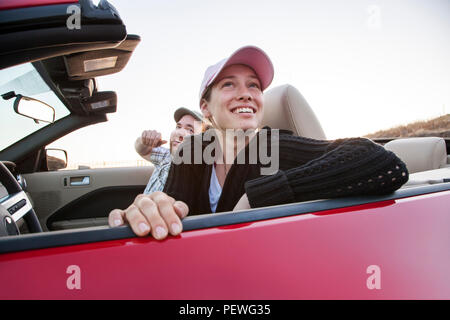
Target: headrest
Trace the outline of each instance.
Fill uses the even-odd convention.
[[[274,129],[285,129],[293,131],[294,135],[323,140],[327,138],[315,114],[304,98],[296,88],[288,84],[280,86],[276,87],[269,90],[264,93],[264,117],[262,122],[263,126],[268,126]]]
[[[415,137],[411,138],[397,139],[389,142],[384,145],[385,149],[392,151],[403,161],[404,161],[410,173],[432,170],[445,167],[447,160],[447,156],[445,140],[439,137]]]

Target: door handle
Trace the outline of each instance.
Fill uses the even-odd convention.
[[[85,176],[83,177],[70,177],[70,186],[85,186],[90,184],[90,178],[89,176]]]

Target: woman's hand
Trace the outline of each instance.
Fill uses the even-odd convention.
[[[111,227],[116,227],[122,225],[126,222],[129,223],[134,233],[139,236],[146,236],[151,232],[152,236],[158,240],[164,239],[169,233],[174,236],[180,234],[182,230],[182,226],[181,219],[187,216],[189,209],[187,205],[181,201],[177,201],[163,192],[155,192],[148,195],[139,194],[134,201],[126,210],[115,209],[111,211],[108,218],[108,222]]]
[[[246,210],[251,209],[248,199],[246,194],[244,192],[244,195],[243,195],[235,206],[233,210],[233,211]]]

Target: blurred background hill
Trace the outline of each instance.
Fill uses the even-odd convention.
[[[450,114],[446,114],[437,118],[425,121],[419,121],[405,125],[400,126],[384,130],[377,131],[377,132],[365,135],[365,137],[373,139],[374,138],[382,138],[405,137],[418,137],[437,136],[446,138],[450,138]]]

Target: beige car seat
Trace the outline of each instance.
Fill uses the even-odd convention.
[[[395,153],[407,166],[409,173],[421,172],[443,168],[447,167],[447,159],[446,144],[444,139],[439,137],[413,137],[411,138],[404,138],[391,141],[385,144],[385,148]]]
[[[307,102],[297,89],[291,85],[287,84],[270,89],[264,93],[264,117],[262,122],[264,126],[268,126],[274,129],[285,129],[293,131],[294,135],[302,136],[321,140],[325,140],[326,136],[315,114]]]

